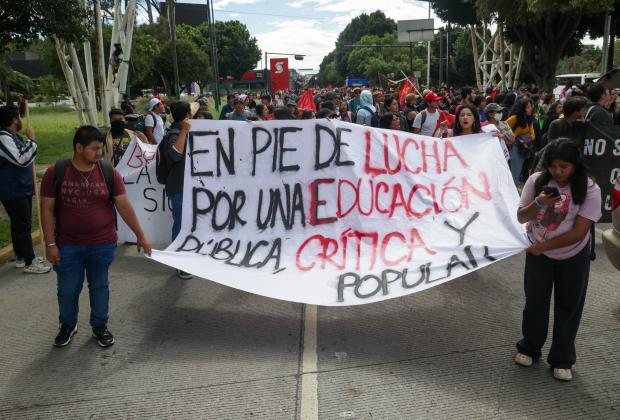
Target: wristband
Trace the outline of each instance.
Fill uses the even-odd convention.
[[[46,244],[46,247],[49,247],[56,246],[56,243],[49,243],[51,244]]]
[[[539,201],[539,197],[537,197],[534,199],[534,203],[538,209],[542,209],[546,207],[546,206]]]

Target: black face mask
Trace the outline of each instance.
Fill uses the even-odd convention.
[[[126,126],[126,122],[121,120],[117,121],[112,121],[111,123],[111,127],[110,129],[113,136],[117,137],[122,135]]]

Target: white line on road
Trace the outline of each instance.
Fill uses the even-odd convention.
[[[318,420],[318,384],[317,361],[317,307],[314,305],[305,305],[304,312],[304,330],[302,356],[300,411],[300,420]]]

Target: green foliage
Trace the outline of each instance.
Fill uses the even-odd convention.
[[[348,75],[360,75],[372,80],[377,80],[378,73],[387,74],[393,73],[393,77],[399,79],[403,77],[401,72],[408,73],[410,66],[409,49],[408,45],[403,45],[403,48],[356,48],[352,50],[348,57],[348,61],[346,71]],[[364,35],[356,45],[378,45],[395,44],[397,40],[396,32],[387,33],[382,36],[372,35]],[[426,72],[426,63],[420,58],[424,55],[419,53],[419,48],[414,54],[413,69]]]
[[[65,80],[59,79],[52,75],[48,75],[39,79],[39,82],[37,88],[37,94],[43,96],[47,104],[53,103],[58,101],[64,97],[68,94],[67,86]]]
[[[382,11],[378,10],[370,14],[362,14],[351,21],[339,35],[334,50],[324,58],[320,66],[320,82],[324,84],[331,83],[342,84],[347,74],[348,68],[349,56],[352,52],[352,49],[345,46],[354,44],[360,41],[363,36],[368,35],[375,35],[380,37],[388,33],[396,33],[396,24],[394,20],[387,18]],[[327,67],[327,66],[334,61],[336,73],[333,72],[334,66]],[[328,74],[331,78],[327,78]]]
[[[85,35],[84,21],[85,13],[80,0],[24,0],[20,1],[10,0],[0,0],[0,48],[0,52],[6,51],[12,45],[22,46],[33,40],[45,37],[57,36],[63,39],[76,42],[82,40]]]
[[[223,22],[217,20],[215,24],[218,52],[218,68],[221,76],[231,75],[239,79],[243,73],[254,68],[255,64],[260,60],[262,54],[255,37],[251,37],[246,25],[237,20]]]
[[[476,14],[476,10],[474,6],[476,0],[433,0],[431,5],[436,15],[446,22],[463,26],[474,24],[479,20]]]
[[[179,82],[184,85],[194,82],[202,83],[208,81],[211,75],[209,64],[209,56],[190,40],[183,37],[177,37],[177,58],[179,73]],[[168,82],[171,87],[173,84],[172,46],[171,41],[167,41],[162,47],[158,57],[155,63],[155,67]]]
[[[584,45],[579,54],[564,58],[558,64],[556,72],[557,74],[586,73],[600,72],[602,56],[602,50],[599,48],[592,45]]]

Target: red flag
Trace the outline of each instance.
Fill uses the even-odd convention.
[[[298,97],[298,108],[303,109],[308,109],[312,110],[316,113],[316,105],[314,101],[313,92],[311,88],[307,90],[304,93]]]
[[[413,90],[413,84],[407,78],[407,80],[403,82],[403,85],[400,91],[399,96],[399,105],[401,109],[404,109],[406,105],[405,99],[408,94]]]
[[[448,128],[452,128],[454,124],[455,119],[455,115],[448,113],[450,112],[444,111],[440,111],[440,113],[435,129],[432,136],[436,136],[439,129],[441,123],[445,121],[449,122],[448,123]]]

